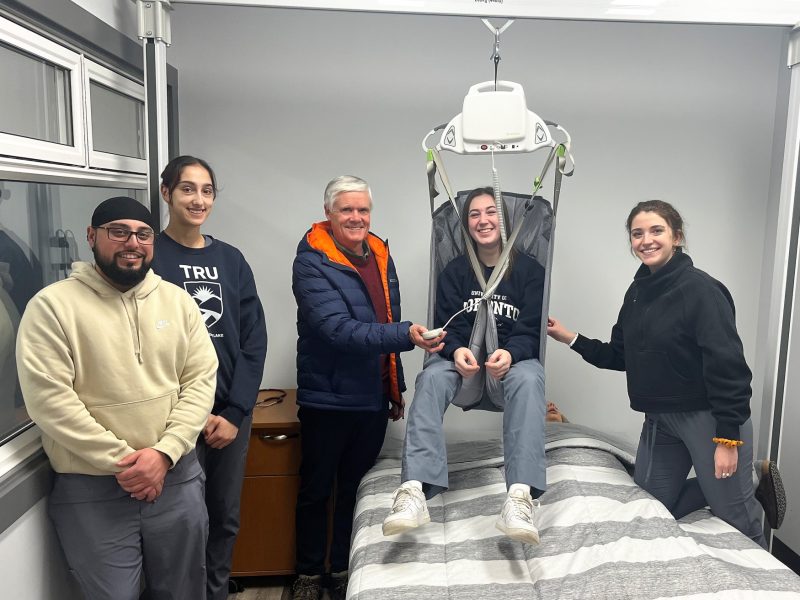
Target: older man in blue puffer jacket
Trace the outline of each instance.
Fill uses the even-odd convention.
[[[345,599],[353,511],[358,482],[373,464],[382,445],[388,418],[396,420],[403,416],[403,393],[405,387],[399,353],[418,346],[432,353],[442,349],[442,336],[428,341],[422,337],[426,327],[400,320],[400,296],[397,276],[387,243],[369,232],[372,203],[371,193],[365,180],[349,175],[334,178],[325,189],[324,209],[327,220],[314,224],[300,241],[293,267],[293,290],[298,306],[298,414],[301,424],[302,458],[296,517],[298,577],[292,589],[296,600],[317,600],[321,597],[327,536],[327,503],[336,479],[336,495],[330,558],[332,581],[331,597]]]

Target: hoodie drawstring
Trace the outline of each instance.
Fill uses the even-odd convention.
[[[137,297],[133,294],[133,303],[135,315],[132,318],[129,310],[124,295],[121,299],[124,308],[129,321],[131,332],[134,342],[135,348],[134,348],[139,364],[143,364],[140,330],[139,323],[139,318],[138,301]]]

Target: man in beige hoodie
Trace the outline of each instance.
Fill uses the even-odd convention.
[[[185,292],[150,271],[154,236],[150,211],[131,198],[119,197],[104,201],[95,210],[86,235],[96,263],[76,263],[70,276],[41,290],[29,303],[20,324],[16,353],[21,386],[29,414],[42,431],[42,444],[56,473],[48,508],[70,567],[77,578],[87,599],[138,600],[142,574],[151,598],[198,600],[205,595],[204,557],[208,523],[203,494],[203,475],[194,450],[197,436],[205,424],[214,400],[217,358],[196,304]]]

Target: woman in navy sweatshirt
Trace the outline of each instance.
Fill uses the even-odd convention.
[[[545,489],[544,423],[545,419],[544,374],[539,359],[539,349],[545,268],[524,254],[513,254],[511,265],[489,301],[497,328],[498,348],[480,365],[470,348],[470,338],[482,291],[466,256],[457,257],[445,267],[438,281],[435,320],[436,327],[442,327],[452,315],[465,308],[449,325],[440,356],[430,358],[416,380],[414,400],[410,409],[403,452],[402,473],[403,484],[395,491],[392,510],[383,523],[383,534],[392,536],[430,521],[426,501],[448,487],[447,461],[442,423],[444,413],[460,388],[463,379],[474,376],[483,368],[490,377],[500,381],[504,399],[503,436],[508,494],[496,526],[512,539],[532,544],[539,542],[535,519],[539,497]],[[462,213],[462,219],[487,279],[499,261],[502,248],[498,213],[491,188],[479,188],[468,194]]]
[[[163,278],[185,289],[197,302],[218,356],[219,364],[214,408],[197,443],[198,457],[206,475],[206,502],[209,518],[209,533],[206,554],[207,600],[227,599],[233,547],[239,527],[239,504],[253,410],[262,378],[267,346],[265,317],[251,268],[239,250],[200,231],[213,207],[217,191],[216,179],[213,171],[206,161],[190,156],[179,156],[168,163],[161,176],[161,194],[169,209],[169,225],[156,238],[152,268]]]
[[[567,344],[588,362],[601,368],[625,371],[631,408],[646,413],[635,464],[635,481],[664,504],[677,518],[708,503],[712,512],[764,547],[765,543],[752,483],[753,433],[750,417],[751,375],[736,328],[733,299],[725,286],[694,266],[689,256],[682,251],[685,239],[682,217],[670,204],[655,199],[637,204],[626,221],[632,251],[641,261],[607,343],[577,335],[551,316],[548,325],[548,336]],[[686,480],[693,466],[698,477]]]

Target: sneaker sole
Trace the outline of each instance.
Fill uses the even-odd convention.
[[[425,513],[415,520],[397,520],[387,523],[384,522],[382,529],[384,536],[392,536],[419,527],[419,526],[430,522],[430,517],[428,513]]]
[[[775,500],[776,509],[775,522],[770,524],[772,529],[778,529],[782,524],[786,510],[786,497],[785,490],[780,473],[775,462],[769,461],[769,472],[770,482],[772,489],[772,495]]]
[[[502,519],[498,519],[495,525],[497,529],[504,533],[509,539],[533,545],[540,544],[540,539],[538,533],[534,530],[532,531],[524,529],[512,528],[506,528]]]

